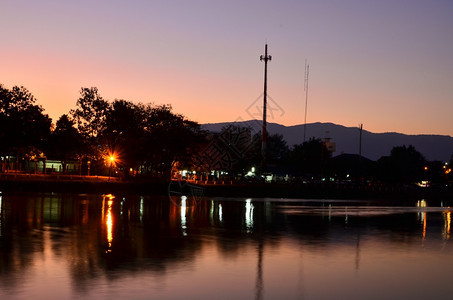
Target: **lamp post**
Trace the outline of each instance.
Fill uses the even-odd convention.
[[[115,159],[113,155],[112,154],[109,158],[110,162],[109,177],[108,181],[109,180],[110,182],[111,173],[112,175],[113,164]]]

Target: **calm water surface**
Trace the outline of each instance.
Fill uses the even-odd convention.
[[[0,299],[443,299],[453,296],[453,247],[451,235],[451,210],[448,203],[431,204],[421,201],[403,204],[355,201],[223,198],[149,197],[126,195],[97,195],[2,193],[0,199]]]

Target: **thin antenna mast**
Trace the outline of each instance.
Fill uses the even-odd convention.
[[[305,75],[304,82],[305,100],[305,109],[304,128],[304,136],[303,140],[305,143],[306,139],[306,128],[307,114],[308,96],[308,91],[309,83],[308,85],[309,79],[309,64],[307,63],[307,59],[305,59]]]
[[[359,133],[360,131],[359,140],[359,170],[358,170],[360,178],[362,178],[362,137],[363,125],[361,122],[359,125]]]

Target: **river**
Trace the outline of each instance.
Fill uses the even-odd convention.
[[[176,196],[164,197],[117,194],[7,193],[0,193],[0,299],[268,299],[446,299],[453,295],[453,243],[451,235],[451,203],[420,200],[409,202],[242,198],[215,198]]]

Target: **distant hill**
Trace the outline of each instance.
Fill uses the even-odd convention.
[[[362,132],[362,155],[372,160],[377,160],[381,157],[390,155],[391,149],[396,146],[409,145],[413,145],[415,149],[424,155],[427,160],[449,161],[453,153],[453,137],[442,135],[409,135],[398,133],[374,133],[364,130]],[[331,123],[321,123],[311,123],[306,125],[306,139],[313,137],[323,139],[330,138],[332,142],[336,143],[336,150],[333,154],[333,156],[339,155],[343,153],[354,154],[359,154],[359,129],[356,127],[347,127]],[[285,126],[274,123],[267,123],[267,131],[271,134],[281,134],[284,138],[290,147],[303,142],[304,129],[304,125]],[[257,120],[248,120],[250,121],[214,123],[203,124],[201,128],[214,132],[220,132],[223,127],[233,124],[240,126],[250,127],[255,132],[261,131],[262,122]]]

